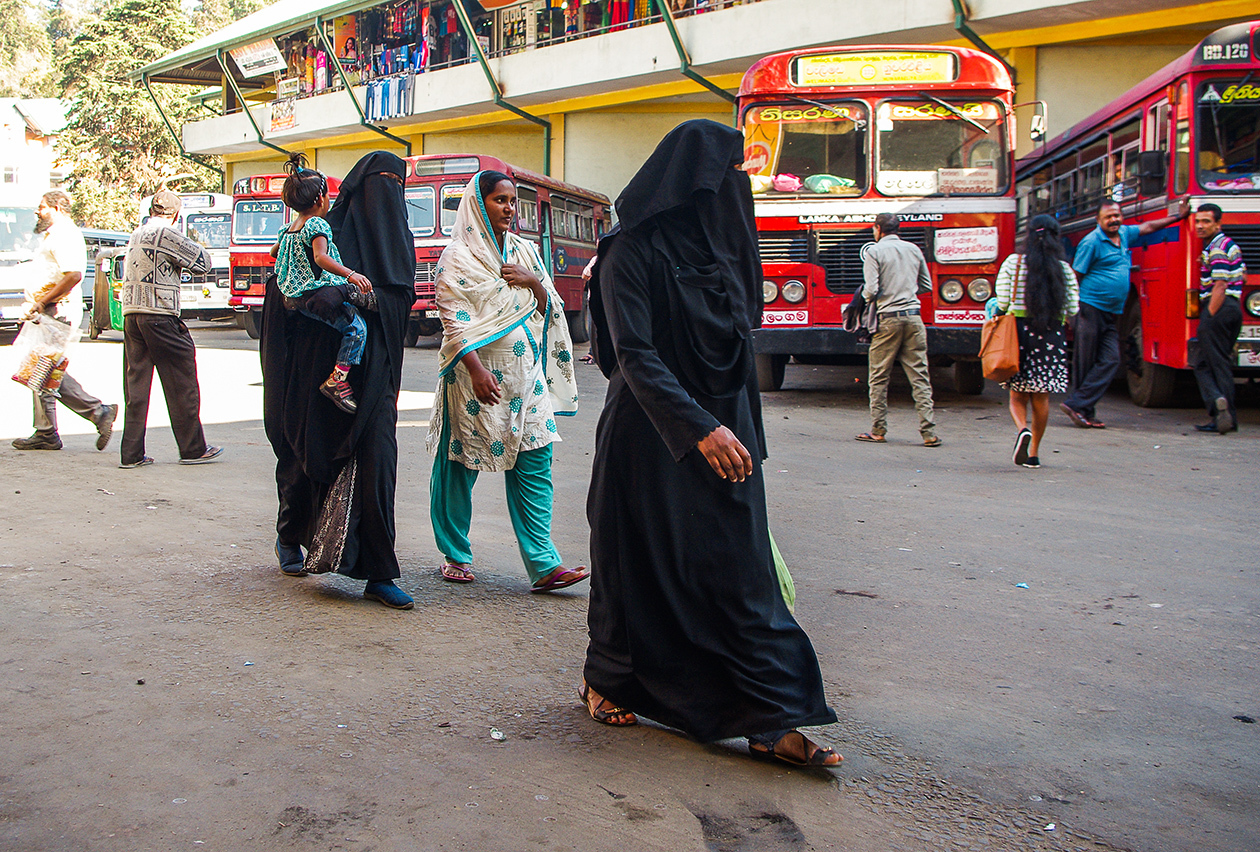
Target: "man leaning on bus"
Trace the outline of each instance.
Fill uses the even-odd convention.
[[[1183,198],[1178,214],[1144,222],[1139,225],[1124,225],[1120,205],[1113,201],[1104,202],[1098,210],[1096,229],[1082,239],[1076,250],[1072,265],[1080,280],[1080,312],[1074,325],[1073,390],[1059,408],[1079,427],[1105,428],[1105,424],[1096,419],[1095,407],[1112,382],[1121,362],[1118,326],[1130,289],[1130,246],[1138,237],[1145,236],[1187,218],[1190,204]]]
[[[1211,422],[1195,426],[1198,431],[1224,433],[1237,430],[1233,372],[1234,347],[1242,325],[1241,296],[1247,273],[1239,247],[1222,230],[1222,210],[1217,204],[1200,204],[1195,216],[1195,229],[1204,246],[1200,256],[1199,321],[1197,336],[1199,351],[1194,373]]]

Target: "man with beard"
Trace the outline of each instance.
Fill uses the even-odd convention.
[[[69,216],[71,198],[57,189],[44,194],[36,210],[38,219],[35,231],[44,235],[34,261],[38,266],[27,296],[29,306],[26,319],[32,319],[41,314],[62,319],[77,327],[82,320],[83,306],[80,284],[86,267],[86,246],[81,233]],[[91,395],[67,372],[63,377],[59,392],[60,401],[72,411],[93,423],[97,429],[96,450],[104,450],[110,440],[118,409],[117,405],[108,405]],[[37,392],[34,396],[34,434],[28,438],[17,438],[11,443],[18,450],[61,450],[63,445],[57,430],[56,405],[58,397]]]

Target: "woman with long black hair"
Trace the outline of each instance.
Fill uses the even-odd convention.
[[[1010,392],[1010,413],[1019,430],[1014,446],[1013,463],[1029,468],[1040,468],[1039,450],[1049,417],[1049,394],[1067,392],[1068,370],[1064,325],[1067,318],[1078,313],[1078,282],[1072,269],[1065,259],[1059,224],[1052,216],[1038,215],[1030,221],[1023,254],[1015,253],[1005,259],[996,278],[996,305],[999,312],[1015,314],[1020,350],[1020,370],[1002,385]]]

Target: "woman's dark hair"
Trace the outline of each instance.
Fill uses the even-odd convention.
[[[305,167],[305,157],[300,153],[292,153],[285,164],[284,169],[289,176],[286,180],[282,192],[282,199],[287,206],[301,213],[314,207],[319,198],[328,192],[327,181],[322,173]]]
[[[491,170],[484,170],[480,175],[478,182],[479,191],[482,199],[491,194],[496,186],[503,181],[515,184],[510,177],[502,172]]]
[[[1044,330],[1059,322],[1064,310],[1066,301],[1066,277],[1063,269],[1064,253],[1059,222],[1049,215],[1038,215],[1030,221],[1024,248],[1024,302],[1029,323],[1036,328]]]

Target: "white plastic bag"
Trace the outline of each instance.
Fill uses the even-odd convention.
[[[36,392],[57,395],[68,361],[68,350],[71,343],[78,338],[78,329],[65,320],[44,314],[24,323],[13,344],[19,365],[12,379]]]

